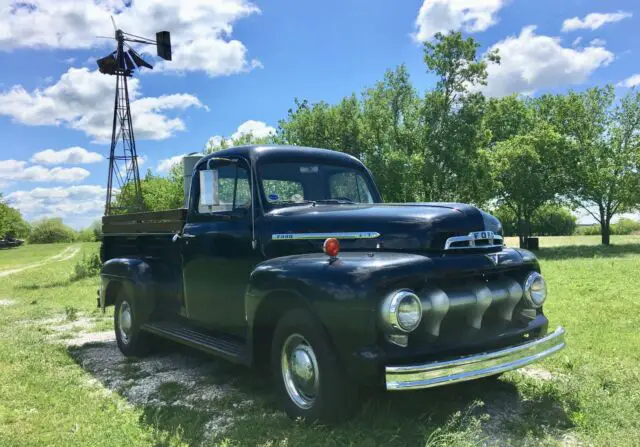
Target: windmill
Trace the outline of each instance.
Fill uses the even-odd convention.
[[[116,76],[116,83],[111,142],[109,160],[109,168],[105,209],[105,215],[116,214],[123,211],[120,207],[126,204],[127,211],[143,211],[144,206],[142,198],[137,155],[131,115],[127,78],[131,77],[135,70],[144,67],[152,70],[152,65],[145,61],[127,42],[142,44],[149,44],[157,46],[157,55],[165,60],[171,60],[171,52],[170,33],[166,31],[157,32],[154,40],[127,33],[117,28],[112,17],[117,45],[117,49],[105,57],[97,60],[97,64],[101,73]],[[114,195],[114,187],[120,191],[122,202],[116,205]],[[121,142],[121,149],[117,148]]]

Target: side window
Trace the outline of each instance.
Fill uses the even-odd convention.
[[[239,209],[249,209],[251,205],[251,192],[249,178],[249,172],[247,168],[240,165],[233,164],[220,167],[216,170],[217,174],[206,177],[200,176],[200,195],[198,203],[198,213],[205,214],[224,212],[228,212]],[[206,204],[217,194],[217,204],[213,205]],[[201,184],[210,180],[211,184]]]
[[[342,172],[331,175],[329,182],[331,198],[340,199],[347,199],[357,203],[374,203],[366,183],[366,182],[361,175],[355,172]]]

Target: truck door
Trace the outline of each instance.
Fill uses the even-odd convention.
[[[186,312],[188,317],[204,326],[231,334],[245,336],[246,330],[244,296],[250,273],[255,265],[260,261],[259,252],[252,249],[252,185],[249,165],[244,159],[228,162],[210,160],[209,166],[198,172],[194,180],[188,217],[181,240],[183,260],[183,277]]]

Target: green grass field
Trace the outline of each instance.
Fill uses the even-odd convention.
[[[337,427],[309,426],[287,418],[276,403],[266,372],[246,369],[169,344],[148,359],[126,360],[117,351],[111,335],[111,312],[104,316],[96,308],[97,277],[71,281],[73,267],[84,251],[97,250],[98,244],[30,246],[0,251],[0,273],[14,270],[0,278],[0,446],[43,445],[111,446],[120,445],[262,445],[266,446],[355,445],[638,445],[640,438],[640,278],[640,236],[614,237],[612,247],[599,247],[598,237],[542,238],[539,254],[551,294],[545,309],[553,325],[566,326],[568,347],[562,353],[526,369],[505,374],[498,380],[485,380],[418,392],[401,393],[369,392],[361,411],[355,419]]]

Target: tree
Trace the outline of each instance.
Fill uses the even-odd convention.
[[[571,181],[567,197],[571,204],[587,211],[601,226],[602,244],[610,244],[611,220],[617,214],[637,209],[640,204],[640,92],[632,90],[615,105],[615,93],[612,85],[603,88],[595,87],[581,93],[572,92],[565,96],[558,95],[542,97],[539,102],[541,116],[545,116],[559,131],[566,135],[577,150],[570,152],[571,157],[563,162],[568,166],[568,177]]]
[[[554,200],[565,187],[562,172],[556,162],[566,147],[566,142],[563,137],[548,126],[542,126],[527,135],[519,135],[498,143],[489,152],[491,172],[497,191],[497,203],[507,207],[514,213],[517,224],[518,234],[521,247],[525,247],[527,238],[531,233],[532,218],[538,209],[544,205]]]
[[[29,224],[23,219],[21,214],[18,210],[11,207],[3,201],[1,193],[0,195],[0,238],[9,236],[10,237],[23,238],[28,236],[30,229]]]
[[[43,218],[43,219],[33,222],[31,232],[28,238],[29,243],[38,244],[68,242],[73,242],[76,238],[76,232],[71,228],[64,224],[61,218]]]
[[[426,94],[424,102],[424,134],[425,160],[423,178],[423,188],[425,197],[429,200],[458,200],[472,202],[479,204],[490,198],[489,182],[487,161],[482,150],[488,143],[488,134],[484,126],[483,117],[486,104],[484,96],[476,90],[487,83],[487,64],[501,62],[497,52],[489,52],[484,59],[477,56],[479,45],[473,38],[464,39],[460,32],[451,32],[446,35],[437,32],[434,41],[424,42],[424,60],[428,70],[437,76],[438,81],[435,89]]]

